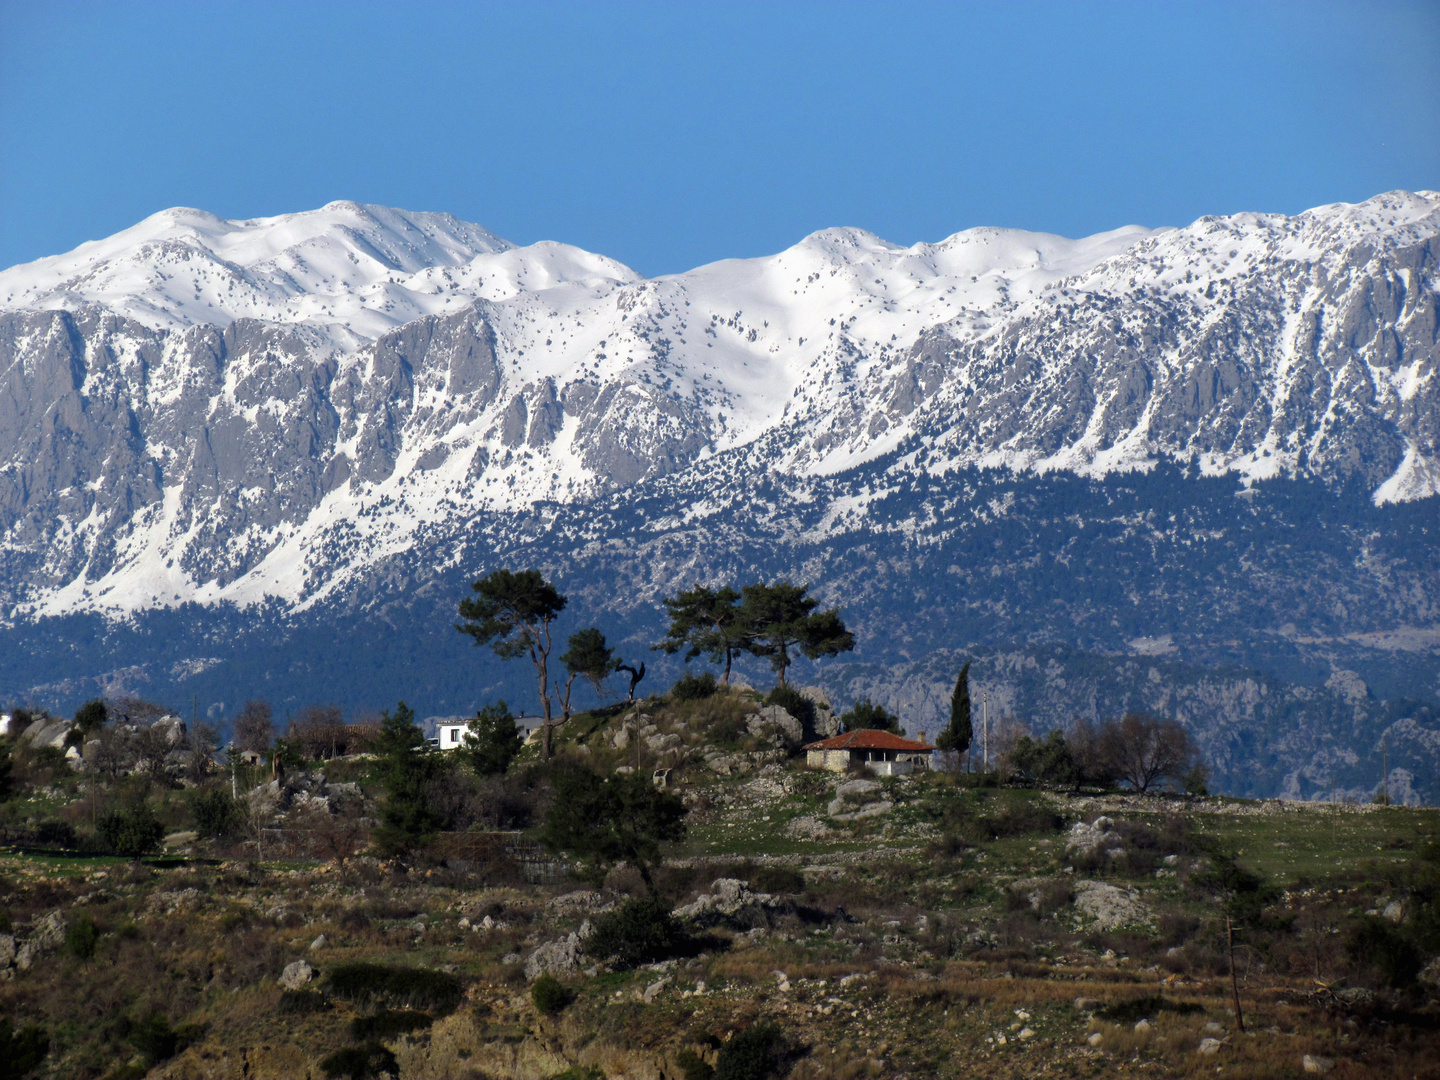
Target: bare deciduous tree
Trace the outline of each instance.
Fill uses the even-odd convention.
[[[310,850],[321,859],[334,862],[340,874],[344,876],[346,862],[368,847],[369,836],[361,816],[362,808],[356,799],[341,802],[334,802],[328,807],[316,805],[297,815],[299,825],[306,833]]]
[[[303,708],[290,724],[286,738],[308,761],[333,758],[347,752],[348,734],[341,709],[334,705],[310,705]]]
[[[270,749],[274,736],[271,705],[263,700],[251,700],[246,702],[237,717],[234,728],[234,745],[238,750],[265,753]]]
[[[1187,730],[1176,721],[1132,713],[1117,721],[1107,722],[1101,729],[1098,740],[1100,750],[1114,777],[1139,792],[1145,792],[1162,781],[1179,781],[1198,761],[1198,752]]]
[[[195,783],[200,783],[211,773],[214,763],[214,755],[219,745],[219,735],[214,726],[201,721],[187,736],[187,747],[191,756],[185,770],[186,778]]]

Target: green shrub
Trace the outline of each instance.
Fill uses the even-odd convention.
[[[373,1080],[383,1074],[398,1075],[399,1067],[395,1056],[381,1044],[372,1042],[363,1045],[343,1048],[332,1053],[321,1060],[320,1066],[328,1080]]]
[[[36,845],[50,848],[75,849],[78,843],[75,829],[67,822],[56,820],[41,821],[36,827],[34,833]]]
[[[11,746],[8,741],[0,740],[0,804],[9,799],[16,789],[16,784],[13,773],[13,763]]]
[[[720,1048],[713,1076],[715,1080],[763,1080],[775,1069],[783,1035],[778,1026],[769,1022],[761,1022],[738,1033]]]
[[[1352,961],[1362,967],[1377,971],[1389,986],[1399,989],[1413,985],[1425,964],[1424,956],[1404,931],[1383,919],[1370,916],[1358,920],[1350,929],[1346,943],[1346,950]]]
[[[1158,996],[1145,996],[1115,1003],[1098,1010],[1095,1015],[1099,1019],[1118,1024],[1133,1024],[1142,1019],[1153,1018],[1161,1012],[1168,1012],[1178,1015],[1194,1015],[1204,1011],[1201,1005],[1190,1002],[1177,1002]]]
[[[102,699],[93,699],[80,706],[75,715],[76,730],[87,736],[99,730],[105,723],[108,717],[107,709]]]
[[[27,1026],[15,1030],[9,1017],[0,1016],[0,1080],[20,1080],[38,1067],[48,1053],[50,1040],[43,1030],[34,1026]]]
[[[670,906],[657,896],[629,899],[617,910],[596,916],[584,947],[586,952],[619,968],[629,968],[670,958],[683,950],[688,943],[688,938],[683,928],[673,916]]]
[[[196,830],[203,838],[219,838],[229,835],[239,823],[239,809],[235,800],[223,786],[196,789],[189,794],[189,808]]]
[[[788,867],[778,866],[763,866],[755,872],[752,879],[754,885],[759,891],[770,893],[796,894],[805,891],[806,880],[800,872]]]
[[[47,745],[31,751],[31,764],[38,769],[57,769],[67,766],[66,749]]]
[[[676,1062],[685,1080],[712,1080],[715,1070],[696,1053],[688,1048],[680,1051],[676,1056]]]
[[[718,690],[718,683],[713,673],[707,672],[696,675],[687,672],[672,686],[671,695],[676,701],[693,701],[708,698],[716,694]]]
[[[764,700],[766,705],[776,705],[782,708],[807,728],[813,728],[815,717],[815,708],[812,702],[792,686],[778,686],[771,690]]]
[[[158,849],[165,832],[164,827],[146,805],[142,804],[135,807],[107,812],[99,817],[96,827],[97,833],[104,845],[115,854],[132,858],[137,858]]]
[[[124,1037],[150,1065],[165,1061],[174,1055],[180,1044],[180,1036],[161,1012],[151,1012],[139,1020],[130,1023]]]
[[[358,1042],[383,1041],[433,1024],[433,1019],[428,1013],[408,1010],[402,1011],[383,1010],[371,1015],[354,1017],[351,1021],[349,1029],[352,1038]]]
[[[438,1015],[449,1014],[463,998],[463,985],[459,979],[448,973],[418,968],[398,968],[366,963],[350,963],[336,966],[327,977],[327,985],[331,995],[358,1005],[383,1005],[391,1008],[426,1010]]]
[[[868,697],[855,703],[850,710],[839,717],[845,731],[872,730],[883,730],[903,735],[903,730],[898,717],[881,706],[872,702]]]
[[[329,1007],[329,1003],[324,994],[319,991],[311,989],[282,990],[279,1001],[278,1010],[283,1015],[304,1015],[323,1011]]]
[[[1043,742],[1022,734],[1016,741],[1009,755],[1011,766],[1021,774],[1042,785],[1063,788],[1078,787],[1083,775],[1061,730],[1055,728]]]
[[[65,952],[79,960],[88,960],[93,957],[100,934],[93,919],[87,914],[82,914],[66,928],[63,946]]]
[[[555,1015],[562,1011],[572,1000],[572,995],[553,975],[545,974],[535,981],[531,989],[532,1002],[541,1013],[547,1015]]]

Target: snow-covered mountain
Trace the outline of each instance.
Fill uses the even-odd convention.
[[[1433,497],[1440,489],[1436,257],[1440,193],[1394,193],[1299,214],[1205,218],[1183,229],[1126,228],[1081,240],[986,227],[907,249],[854,228],[820,231],[774,257],[721,262],[650,280],[611,260],[550,241],[519,248],[454,217],[345,203],[274,218],[230,222],[187,208],[162,212],[113,237],[0,273],[0,604],[12,617],[85,610],[124,612],[187,601],[280,599],[297,609],[335,595],[425,538],[436,552],[484,519],[553,504],[578,506],[667,477],[676,515],[705,514],[713,469],[819,479],[892,457],[933,477],[980,466],[1098,476],[1171,462],[1249,482],[1283,475],[1365,485],[1376,504]],[[854,529],[864,521],[864,500],[849,500],[821,528]]]
[[[449,623],[467,581],[499,565],[543,567],[570,596],[563,633],[592,621],[663,680],[675,665],[646,651],[660,635],[658,598],[695,582],[801,578],[842,609],[858,640],[854,655],[810,672],[843,701],[870,694],[927,729],[943,717],[956,664],[970,657],[978,688],[1041,729],[1066,717],[1148,708],[1189,723],[1227,791],[1364,792],[1388,760],[1391,788],[1440,798],[1440,655],[1439,194],[1422,191],[1280,215],[1207,218],[1181,229],[1128,228],[1082,240],[988,228],[903,248],[856,229],[823,230],[782,253],[650,280],[607,258],[553,242],[518,247],[449,216],[336,203],[312,212],[244,222],[173,209],[76,251],[0,272],[0,697],[68,707],[98,690],[204,702],[218,720],[248,696],[373,708],[402,695],[425,711],[461,713],[496,695],[527,701],[517,672],[459,642]]]

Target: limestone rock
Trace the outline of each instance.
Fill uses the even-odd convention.
[[[1075,907],[1090,920],[1094,929],[1114,929],[1128,925],[1148,925],[1152,915],[1133,889],[1123,889],[1103,882],[1080,880],[1075,883]]]
[[[526,979],[532,982],[546,974],[558,977],[576,974],[580,969],[580,962],[583,955],[583,935],[577,930],[564,937],[543,944],[534,950],[525,963]],[[589,928],[587,923],[581,930]]]
[[[1105,816],[1099,816],[1091,823],[1077,822],[1070,828],[1066,841],[1066,852],[1084,855],[1089,855],[1099,848],[1109,838],[1107,834],[1113,830],[1113,821]]]
[[[279,985],[285,990],[296,990],[312,981],[317,974],[316,969],[304,960],[297,960],[285,966],[279,979]]]
[[[832,817],[840,814],[848,804],[858,801],[857,797],[880,790],[881,786],[878,781],[862,779],[858,779],[843,782],[835,788],[835,798],[827,805],[827,813]]]
[[[698,922],[704,925],[710,925],[727,918],[733,918],[746,909],[761,910],[774,904],[774,897],[769,894],[752,892],[745,881],[731,878],[723,878],[713,881],[709,894],[703,894],[687,905],[676,909],[676,916]]]
[[[1302,1057],[1302,1068],[1306,1074],[1326,1074],[1334,1069],[1335,1063],[1332,1059],[1321,1056],[1307,1054]]]
[[[800,721],[779,705],[768,705],[746,718],[747,726],[751,734],[760,737],[770,737],[773,741],[778,740],[777,744],[794,748],[804,741],[805,733]]]
[[[1216,1055],[1222,1045],[1221,1041],[1213,1037],[1206,1037],[1201,1040],[1198,1049],[1198,1053],[1204,1056]]]

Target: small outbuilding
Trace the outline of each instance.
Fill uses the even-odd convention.
[[[844,771],[853,764],[864,764],[879,776],[898,776],[920,769],[930,768],[935,747],[923,741],[924,732],[918,742],[883,730],[863,729],[831,737],[805,746],[808,765],[833,771]]]

